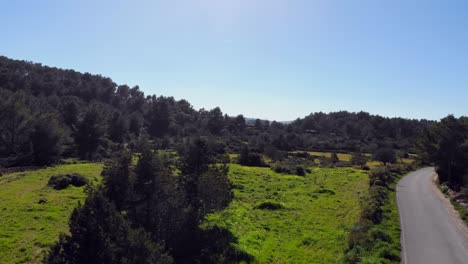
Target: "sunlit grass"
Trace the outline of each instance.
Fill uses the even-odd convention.
[[[313,168],[312,172],[304,177],[280,174],[275,173],[268,168],[246,167],[231,163],[229,175],[235,187],[235,198],[226,210],[209,216],[209,224],[217,224],[230,230],[239,239],[238,247],[254,256],[256,263],[334,263],[338,262],[343,253],[349,228],[354,225],[359,214],[359,198],[367,192],[368,177],[366,172],[349,168],[332,169],[328,168]],[[273,210],[255,209],[259,204],[268,201],[280,204],[285,209]]]
[[[0,177],[0,263],[40,263],[45,250],[58,239],[59,234],[68,231],[68,220],[72,211],[79,203],[85,199],[84,187],[79,188],[72,186],[60,191],[48,187],[47,182],[52,175],[68,173],[79,173],[91,181],[96,180],[100,182],[101,164],[78,164],[64,165],[19,173],[7,174]],[[38,204],[42,198],[46,203]]]

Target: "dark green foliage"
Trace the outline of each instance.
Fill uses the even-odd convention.
[[[87,180],[86,178],[78,174],[74,173],[70,174],[60,175],[55,175],[50,178],[48,184],[48,186],[50,186],[57,190],[59,190],[67,188],[70,184],[74,186],[79,187],[86,185],[88,181]]]
[[[73,127],[77,125],[79,114],[79,104],[78,106],[79,99],[76,97],[67,97],[65,102],[62,107],[62,113],[63,119],[66,125],[70,126],[68,127]]]
[[[300,166],[298,166],[297,165],[295,174],[299,176],[305,176],[306,173],[304,167]]]
[[[453,189],[458,190],[464,186],[468,186],[468,177],[466,177],[468,170],[468,120],[466,117],[456,118],[450,115],[422,133],[417,145],[419,153],[419,156],[423,163],[431,163],[435,164],[440,181],[445,182]]]
[[[375,242],[379,241],[388,242],[388,243],[392,242],[392,238],[391,237],[386,231],[379,228],[372,228],[369,232],[369,236],[371,240]]]
[[[322,188],[315,190],[314,193],[324,194],[328,194],[335,195],[335,192],[331,190]]]
[[[113,116],[112,117],[109,121],[108,128],[108,133],[110,140],[111,140],[118,143],[123,143],[127,134],[128,128],[127,122],[125,118],[118,112],[114,112]]]
[[[244,263],[250,263],[254,260],[252,256],[240,250],[232,245],[237,242],[237,238],[228,230],[216,226],[212,228],[207,230],[202,230],[200,237],[202,247],[200,251],[201,255],[199,258],[200,263],[214,263],[212,264],[221,263],[231,264]],[[217,241],[214,244],[213,241]]]
[[[213,109],[208,113],[207,127],[210,132],[215,135],[219,135],[224,127],[225,126],[224,122],[224,118],[222,113],[219,107],[217,107]]]
[[[0,89],[1,93],[0,94],[2,100],[0,100],[0,152],[2,158],[11,158],[4,161],[4,166],[17,165],[21,165],[26,162],[31,162],[29,157],[31,151],[29,143],[33,117],[31,112],[30,99],[25,93],[21,92],[12,93],[8,91],[4,91]],[[26,158],[25,162],[22,161]]]
[[[395,163],[396,161],[396,154],[395,150],[391,148],[386,147],[384,148],[380,148],[376,150],[373,155],[373,160],[379,161],[385,164],[383,165],[385,165],[388,163]]]
[[[265,162],[264,162],[262,157],[260,154],[253,152],[246,146],[244,146],[241,151],[238,158],[238,163],[245,166],[253,166],[262,167],[266,166]]]
[[[279,150],[275,147],[272,145],[267,145],[266,147],[265,145],[264,152],[265,156],[269,158],[273,161],[280,161],[286,158],[287,158],[287,152],[284,152]],[[303,152],[306,153],[308,156],[308,153],[307,152]],[[305,156],[304,158],[306,158]]]
[[[389,203],[389,193],[392,191],[389,186],[395,181],[397,175],[401,175],[410,171],[411,165],[393,165],[388,167],[379,167],[374,169],[369,172],[369,192],[368,196],[363,198],[361,205],[361,215],[356,227],[352,228],[348,236],[348,248],[345,253],[344,263],[361,263],[364,257],[372,256],[372,260],[378,263],[383,263],[396,262],[400,261],[399,252],[391,247],[392,239],[387,230],[383,230],[378,226],[384,218],[386,213],[383,207]]]
[[[334,151],[331,155],[331,161],[334,165],[335,164],[339,162],[339,159],[336,153]]]
[[[293,174],[300,176],[305,176],[306,171],[306,167],[313,165],[313,161],[306,159],[302,158],[298,158],[293,155],[292,157],[288,157],[288,158],[281,161],[278,161],[271,165],[271,169],[276,172],[278,173]]]
[[[78,153],[81,158],[91,160],[95,158],[95,155],[99,147],[102,143],[102,138],[104,135],[104,131],[100,113],[97,109],[93,108],[86,112],[82,120],[78,123],[76,132],[75,133],[75,143],[77,143]]]
[[[208,165],[212,162],[212,156],[209,150],[208,145],[206,140],[198,138],[189,143],[189,145],[184,149],[182,151],[180,159],[180,167],[182,174],[187,174],[200,175],[208,169]]]
[[[362,112],[358,113],[340,112],[326,114],[318,112],[288,124],[272,121],[271,126],[267,120],[247,120],[241,115],[234,117],[226,116],[218,107],[211,110],[196,110],[185,100],[176,101],[173,97],[146,95],[136,86],[131,88],[126,85],[117,85],[110,79],[102,76],[48,67],[37,64],[0,57],[0,95],[2,99],[0,103],[0,162],[5,166],[26,165],[32,162],[30,133],[33,128],[33,120],[44,115],[55,115],[59,126],[73,135],[74,142],[62,142],[63,155],[91,159],[107,158],[116,149],[121,147],[111,143],[133,143],[142,134],[147,133],[151,139],[165,139],[154,143],[159,148],[167,149],[194,136],[213,137],[215,141],[221,141],[226,147],[226,151],[238,153],[246,142],[256,153],[263,153],[274,161],[285,159],[283,151],[302,149],[332,152],[351,151],[373,152],[376,146],[392,146],[404,153],[409,151],[420,131],[433,122],[375,116]]]
[[[130,191],[130,178],[131,154],[124,152],[118,154],[116,158],[105,162],[102,174],[104,177],[104,184],[105,186],[104,191],[109,200],[115,204],[117,210],[121,211],[125,209],[127,200],[129,199]]]
[[[50,252],[45,259],[45,263],[120,263],[172,263],[171,257],[167,255],[159,245],[151,241],[148,235],[142,230],[133,230],[128,223],[118,212],[113,205],[106,198],[101,191],[97,191],[90,194],[83,206],[75,209],[70,218],[70,235],[62,235],[57,244],[52,247]]]
[[[271,201],[261,202],[257,207],[256,205],[256,209],[267,210],[275,210],[284,209],[284,206],[279,203]]]
[[[360,166],[361,168],[365,168],[363,167],[366,166],[367,161],[368,163],[369,158],[362,153],[360,152],[356,152],[358,153],[353,153],[351,158],[351,162],[353,165]]]
[[[149,108],[146,114],[147,125],[148,133],[153,137],[161,137],[165,135],[168,131],[169,127],[169,107],[166,101],[162,98],[157,98],[154,96],[152,96],[148,108]]]
[[[58,119],[53,116],[42,116],[34,121],[33,129],[31,133],[30,139],[32,147],[32,162],[37,165],[48,165],[53,163],[59,160],[63,151],[64,132],[58,123]]]

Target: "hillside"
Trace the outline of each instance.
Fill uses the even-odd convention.
[[[411,120],[400,118],[387,118],[362,112],[356,113],[343,112],[329,113],[315,113],[287,124],[276,122],[259,122],[248,127],[244,116],[230,117],[223,113],[220,108],[196,110],[185,100],[176,100],[172,97],[145,95],[138,86],[132,87],[116,84],[108,77],[49,67],[36,63],[21,61],[0,57],[0,165],[11,166],[35,164],[40,165],[53,163],[63,157],[78,157],[91,160],[98,160],[108,156],[121,144],[127,144],[133,149],[138,149],[140,136],[151,138],[158,149],[177,148],[180,143],[193,136],[200,136],[210,138],[213,148],[221,154],[229,151],[236,152],[246,143],[259,152],[302,150],[364,152],[371,153],[381,147],[395,148],[404,154],[413,151],[414,144],[419,133],[432,122],[423,120]]]

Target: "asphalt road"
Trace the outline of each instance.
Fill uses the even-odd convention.
[[[402,231],[401,241],[402,247],[402,263],[411,264],[468,264],[468,235],[464,229],[460,227],[460,223],[454,215],[449,203],[433,185],[432,180],[435,173],[433,168],[424,168],[406,176],[397,184],[397,197],[400,215],[400,219]]]

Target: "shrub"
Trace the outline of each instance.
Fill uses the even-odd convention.
[[[280,162],[279,161],[274,163],[271,167],[272,170],[278,173],[293,174],[300,176],[305,176],[306,170],[305,166],[310,165],[310,161],[299,158],[298,158],[291,157],[287,159]],[[309,169],[309,173],[311,172]]]
[[[371,239],[375,241],[381,241],[389,243],[393,242],[391,237],[385,230],[378,228],[372,228],[369,232],[370,239]]]
[[[61,190],[67,188],[70,184],[74,186],[79,187],[83,186],[87,184],[87,179],[84,177],[78,174],[74,173],[70,174],[65,174],[55,175],[50,178],[48,182],[48,186],[50,186],[57,190]]]
[[[400,261],[400,257],[399,252],[393,249],[388,246],[381,248],[378,255],[383,258],[393,261]]]
[[[394,150],[391,148],[380,148],[382,149],[377,149],[375,153],[373,155],[373,160],[379,161],[383,163],[384,163],[385,166],[388,163],[395,163],[396,161],[396,155],[395,150]]]
[[[241,152],[238,158],[238,163],[244,166],[252,166],[265,167],[266,165],[261,155],[256,153],[252,152],[246,147]]]
[[[286,165],[282,163],[278,162],[276,162],[276,163],[272,165],[271,169],[276,172],[279,173],[293,174],[293,172],[291,168],[290,168]]]
[[[392,180],[389,169],[386,167],[379,167],[372,169],[369,174],[369,185],[372,186],[376,185],[379,186],[383,186],[387,187],[388,185],[391,181]]]
[[[321,189],[315,190],[314,193],[324,194],[328,194],[335,195],[335,192],[331,190],[322,188]]]
[[[257,209],[268,210],[277,210],[284,209],[284,206],[277,202],[269,201],[268,201],[260,203],[258,206],[254,207]]]
[[[362,208],[361,215],[362,218],[370,220],[375,224],[380,224],[383,219],[383,211],[379,203],[374,199],[369,199],[363,206]]]
[[[446,186],[448,185],[442,184],[440,187],[440,188],[442,192],[442,193],[446,194],[449,190],[450,189]]]
[[[303,167],[301,166],[297,166],[296,169],[296,175],[301,176],[305,176],[305,171]]]

